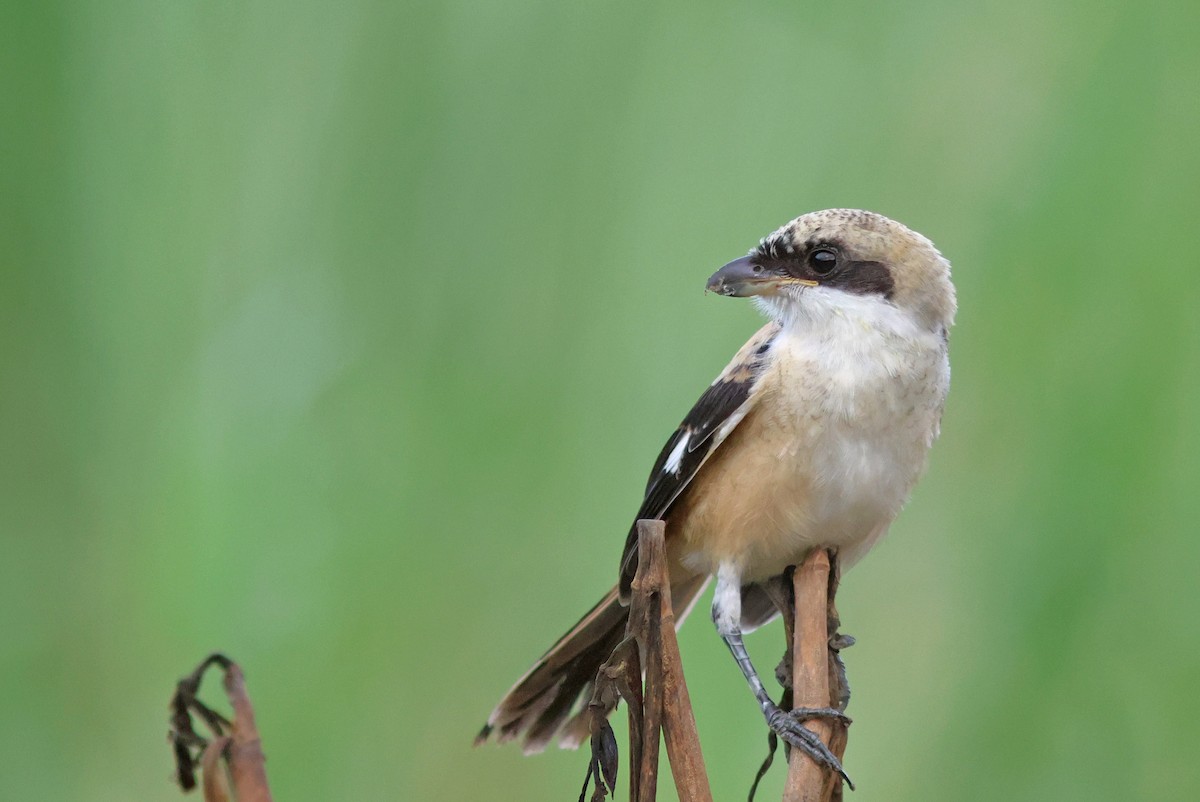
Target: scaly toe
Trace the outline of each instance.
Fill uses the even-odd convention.
[[[847,726],[852,723],[852,719],[842,711],[832,707],[814,708],[799,707],[788,711],[788,715],[799,721],[804,721],[812,719],[824,719],[835,720]]]
[[[778,708],[767,713],[767,725],[792,747],[798,749],[819,764],[827,767],[838,773],[853,791],[854,785],[844,770],[839,760],[817,735],[802,724],[801,720],[790,713],[798,711],[785,712]],[[804,716],[809,719],[815,716]],[[806,712],[807,708],[799,711]]]

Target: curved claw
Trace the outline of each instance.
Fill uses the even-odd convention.
[[[820,765],[826,766],[841,776],[852,791],[855,786],[843,768],[838,758],[818,736],[801,723],[804,720],[821,717],[850,721],[841,712],[831,708],[800,708],[787,712],[773,705],[772,709],[765,711],[768,726],[793,748],[797,748]]]

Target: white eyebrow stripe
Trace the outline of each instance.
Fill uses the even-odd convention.
[[[683,435],[670,454],[664,464],[663,468],[664,472],[668,472],[677,475],[680,473],[683,456],[690,438],[690,433]]]

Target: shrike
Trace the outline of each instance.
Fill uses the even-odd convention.
[[[664,519],[672,598],[680,623],[711,577],[717,577],[711,616],[757,698],[769,726],[787,742],[840,770],[813,746],[811,733],[770,699],[748,657],[741,636],[778,615],[766,588],[816,547],[837,548],[841,569],[855,564],[886,532],[926,467],[927,454],[938,433],[949,382],[948,335],[957,305],[949,264],[927,238],[881,215],[859,210],[835,209],[802,215],[763,239],[748,255],[725,265],[708,280],[707,289],[726,296],[751,297],[771,320],[750,339],[703,394],[659,454],[635,519]],[[623,637],[638,551],[633,527],[626,540],[617,584],[503,696],[476,740],[524,738],[525,752],[540,751],[557,732],[562,746],[575,747],[588,735],[588,723],[576,700],[589,698],[596,671]]]

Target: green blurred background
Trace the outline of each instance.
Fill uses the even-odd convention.
[[[759,322],[749,304],[702,294],[705,277],[797,213],[849,205],[892,215],[933,238],[955,265],[961,312],[952,340],[955,386],[929,474],[887,541],[847,577],[840,597],[855,695],[848,766],[863,800],[1196,798],[1200,793],[1200,537],[1200,320],[1195,307],[1200,166],[1200,3],[751,3],[255,3],[5,3],[0,14],[0,327],[0,753],[7,799],[172,800],[166,702],[175,679],[215,648],[245,665],[278,799],[574,799],[586,764],[578,752],[523,759],[515,747],[470,749],[471,738],[503,690],[613,582],[621,545],[653,456],[697,395]],[[765,748],[761,719],[724,647],[700,614],[680,638],[717,799],[742,799]],[[774,665],[783,641],[777,624],[750,638],[761,665]],[[760,798],[778,798],[784,771],[775,769]]]

